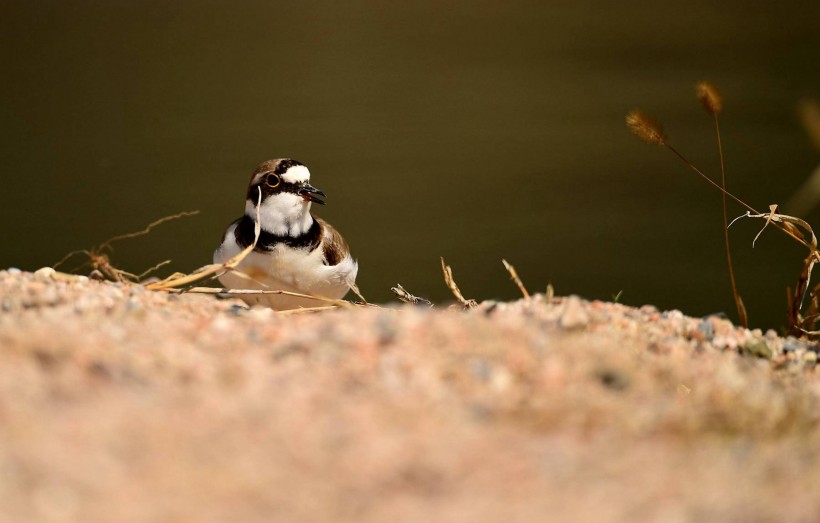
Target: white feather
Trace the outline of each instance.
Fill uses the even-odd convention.
[[[300,183],[309,181],[310,177],[310,173],[307,167],[303,165],[296,165],[287,169],[285,173],[282,175],[282,179],[286,182],[291,183]]]
[[[297,194],[289,193],[279,193],[267,197],[262,203],[259,214],[262,227],[265,231],[279,235],[288,235],[296,237],[308,231],[313,222],[310,212],[311,203]],[[256,214],[256,205],[248,199],[245,204],[245,214],[255,220]]]
[[[220,277],[220,281],[226,288],[243,289],[282,290],[336,299],[342,298],[349,290],[356,278],[359,265],[348,255],[336,266],[328,266],[323,264],[323,251],[321,245],[310,252],[281,245],[268,252],[251,252],[237,268],[255,281],[246,279],[229,272]],[[321,301],[282,295],[241,296],[250,305],[260,304],[279,310],[323,305]],[[214,252],[214,263],[223,263],[243,249],[235,242],[234,230],[237,226],[233,225],[227,229],[222,245]]]

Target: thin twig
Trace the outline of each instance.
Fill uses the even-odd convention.
[[[101,246],[109,245],[115,241],[142,236],[147,234],[155,227],[166,222],[181,218],[199,214],[198,209],[193,211],[185,211],[172,215],[163,217],[151,223],[143,229],[139,231],[124,234],[113,237],[106,241]]]
[[[553,300],[555,295],[555,291],[553,286],[551,282],[550,281],[547,285],[545,293],[545,300],[547,304],[551,304]]]
[[[61,259],[52,265],[52,268],[56,269],[60,266],[65,263],[76,254],[85,254],[90,257],[91,255],[89,251],[84,249],[76,250],[68,253]],[[84,265],[89,262],[85,262]]]
[[[696,173],[713,186],[751,212],[757,214],[761,214],[760,212],[730,192],[725,190],[688,160],[676,149],[671,145],[666,142],[662,142],[664,146],[673,153],[685,164]],[[792,231],[778,223],[774,224],[789,236],[807,248],[812,249],[804,240],[793,233]]]
[[[509,273],[513,282],[517,285],[522,294],[526,300],[530,300],[530,295],[517,273],[514,267],[510,264],[504,259],[501,260],[504,266]]]
[[[714,110],[712,112],[714,123],[720,163],[722,192],[723,230],[727,262],[731,289],[741,325],[747,329],[749,324],[747,312],[742,299],[737,288],[731,253],[730,240],[728,228],[728,220],[727,197],[725,169],[724,157],[718,115],[718,111]]]
[[[364,305],[369,305],[368,301],[364,298],[357,285],[353,282],[348,284],[350,288],[351,291],[361,300]]]
[[[314,300],[332,304],[338,307],[355,307],[355,304],[345,300],[337,299],[282,290],[233,289],[209,287],[195,287],[186,289],[174,288],[164,289],[168,292],[183,294],[209,294],[232,295],[246,296],[251,295],[282,295]]]
[[[469,309],[477,306],[477,302],[472,299],[465,299],[457,285],[453,277],[452,268],[446,264],[443,257],[440,258],[445,283],[459,303],[465,308]]]
[[[183,217],[194,215],[200,211],[187,211],[158,219],[146,226],[143,230],[115,236],[87,250],[76,250],[69,253],[53,265],[55,269],[77,254],[85,254],[89,260],[75,270],[90,264],[93,270],[103,274],[114,281],[124,283],[134,283],[139,281],[142,277],[171,262],[170,260],[164,261],[138,275],[120,269],[111,264],[110,257],[105,251],[114,252],[111,243],[124,239],[137,237],[147,234],[155,227],[163,223]]]
[[[138,280],[142,280],[146,276],[164,266],[169,264],[173,260],[165,260],[148,269],[142,273],[136,275]]]
[[[391,291],[402,302],[414,305],[432,307],[432,303],[428,300],[414,295],[405,289],[402,285],[397,283],[395,287],[391,287]]]

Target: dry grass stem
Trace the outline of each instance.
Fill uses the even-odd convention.
[[[124,234],[116,236],[106,241],[101,245],[110,245],[111,243],[125,239],[133,238],[146,235],[155,227],[164,223],[184,217],[194,216],[200,213],[197,209],[193,211],[184,211],[176,214],[163,217],[151,223],[143,229],[139,231]]]
[[[793,330],[796,326],[802,332],[808,334],[819,334],[816,332],[809,332],[804,327],[806,319],[802,317],[801,313],[806,293],[809,287],[812,272],[815,265],[820,259],[820,253],[814,251],[805,259],[803,268],[798,280],[790,309],[790,323]]]
[[[722,110],[722,99],[715,87],[704,81],[695,88],[699,99],[709,113],[713,115],[720,159],[721,183],[717,183],[704,173],[667,141],[658,125],[639,111],[631,111],[625,119],[631,132],[646,142],[662,145],[693,171],[723,194],[724,236],[732,290],[741,323],[746,327],[748,320],[746,310],[735,282],[728,235],[728,228],[741,217],[766,219],[764,227],[754,238],[753,245],[768,225],[772,224],[794,240],[807,248],[809,252],[794,291],[788,290],[789,307],[788,312],[792,334],[820,334],[820,331],[806,329],[807,322],[815,323],[820,316],[820,285],[814,288],[807,316],[800,316],[804,300],[808,290],[813,267],[820,259],[815,234],[807,222],[794,216],[778,213],[776,206],[770,207],[770,213],[761,213],[726,189],[724,157],[717,114]],[[820,105],[812,101],[801,105],[801,115],[813,140],[820,148]],[[799,208],[805,211],[813,206],[818,198],[814,195],[808,196],[802,195],[792,199],[790,208]],[[744,207],[748,211],[728,224],[727,197]],[[819,174],[803,186],[820,187]],[[813,193],[820,194],[820,189],[812,189]]]
[[[207,287],[194,287],[185,289],[175,288],[165,289],[167,292],[176,293],[212,294],[245,296],[252,295],[283,295],[314,300],[332,304],[335,307],[355,307],[355,304],[345,300],[329,298],[317,295],[313,295],[281,290],[234,289]]]
[[[170,260],[165,260],[157,264],[143,272],[138,275],[136,275],[138,280],[141,280],[151,273],[171,263],[172,260],[168,259]]]
[[[626,117],[626,122],[631,132],[644,141],[651,144],[662,145],[666,143],[666,137],[660,124],[650,118],[642,112],[638,110],[632,110]]]
[[[465,299],[457,285],[453,277],[452,268],[446,264],[444,259],[442,256],[440,259],[444,279],[446,284],[456,299],[463,307],[468,309],[477,306],[476,300],[470,299]]]
[[[510,275],[512,280],[517,286],[521,292],[525,299],[530,300],[530,295],[517,273],[514,267],[510,264],[504,259],[502,259],[503,265]]]
[[[164,261],[138,275],[123,270],[116,267],[111,263],[110,257],[105,251],[113,251],[112,243],[120,240],[142,236],[147,234],[154,228],[163,223],[188,216],[196,215],[200,211],[187,211],[163,217],[151,223],[142,230],[115,236],[89,249],[76,250],[69,253],[53,265],[55,269],[77,254],[84,254],[88,257],[88,261],[80,266],[76,270],[86,265],[91,265],[92,271],[97,271],[109,279],[121,283],[135,283],[148,274],[169,263],[169,260]]]
[[[706,110],[711,114],[716,115],[721,112],[723,105],[723,99],[715,87],[709,82],[704,81],[697,84],[696,89],[697,97],[703,105]]]
[[[799,237],[800,241],[811,251],[817,251],[817,239],[811,226],[804,220],[800,218],[784,214],[777,213],[777,204],[771,204],[769,213],[758,213],[754,214],[748,211],[744,214],[737,217],[730,222],[729,227],[742,218],[766,219],[764,228],[770,224],[780,227],[791,235]],[[807,242],[804,234],[799,231],[796,227],[804,230],[811,239]],[[755,237],[755,241],[760,234],[760,233]]]
[[[772,204],[769,213],[752,214],[748,212],[732,220],[730,226],[742,218],[766,219],[764,226],[754,239],[755,242],[769,224],[773,224],[787,231],[790,235],[801,238],[801,242],[811,251],[805,261],[794,292],[789,291],[788,297],[790,301],[788,312],[792,329],[805,334],[819,334],[802,328],[806,320],[801,315],[804,300],[809,288],[812,271],[815,265],[820,259],[820,252],[817,247],[817,238],[811,226],[803,219],[789,215],[777,213],[777,204]],[[811,238],[808,242],[804,239],[807,237]]]
[[[351,291],[360,299],[363,305],[369,305],[368,301],[364,298],[358,287],[355,283],[351,283],[350,286]]]
[[[760,214],[759,211],[730,192],[724,189],[721,185],[710,178],[694,164],[670,144],[665,141],[650,141],[650,143],[656,143],[665,147],[688,167],[712,186],[736,202],[741,205],[751,213]],[[793,239],[807,248],[812,248],[798,235],[794,234],[793,229],[785,226],[781,223],[775,223],[775,226],[784,232]],[[637,114],[643,115],[638,111],[634,111],[627,116],[627,124],[634,133],[643,139],[645,139],[634,127],[635,122],[630,121],[633,116]]]
[[[727,191],[724,157],[718,115],[722,109],[723,103],[722,98],[716,88],[711,83],[703,81],[696,86],[697,96],[707,111],[713,116],[720,166],[721,175],[723,232],[726,256],[730,282],[730,287],[740,323],[745,328],[749,327],[748,315],[737,287],[731,253],[731,247],[728,226]]]
[[[402,302],[414,305],[432,307],[432,303],[428,300],[414,295],[405,289],[402,285],[397,283],[395,287],[391,287],[391,291]]]

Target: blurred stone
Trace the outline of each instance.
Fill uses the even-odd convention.
[[[55,276],[56,272],[53,268],[49,267],[44,267],[37,270],[34,274],[35,280],[43,282],[48,282],[53,281]]]
[[[802,346],[801,342],[795,338],[790,336],[784,341],[783,346],[783,352],[790,352],[795,351],[801,348]]]
[[[560,326],[565,329],[580,329],[586,327],[589,323],[590,319],[588,314],[581,299],[575,295],[571,295],[566,298],[564,302],[562,312],[559,321]]]
[[[698,324],[697,330],[702,334],[706,341],[711,341],[714,337],[714,328],[712,322],[705,319]]]
[[[766,342],[762,339],[758,339],[741,346],[741,353],[744,354],[766,359],[771,359],[773,355],[773,352]]]

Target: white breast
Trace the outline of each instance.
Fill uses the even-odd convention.
[[[268,252],[252,251],[237,268],[252,279],[243,278],[228,271],[218,279],[226,288],[243,289],[282,290],[336,299],[342,298],[354,283],[359,265],[348,255],[336,266],[324,265],[321,245],[310,252],[281,245]],[[296,308],[322,306],[322,301],[281,295],[242,296],[249,305],[263,305],[279,310]],[[236,224],[227,229],[222,245],[214,252],[214,263],[223,263],[243,250],[235,241],[234,231]]]

